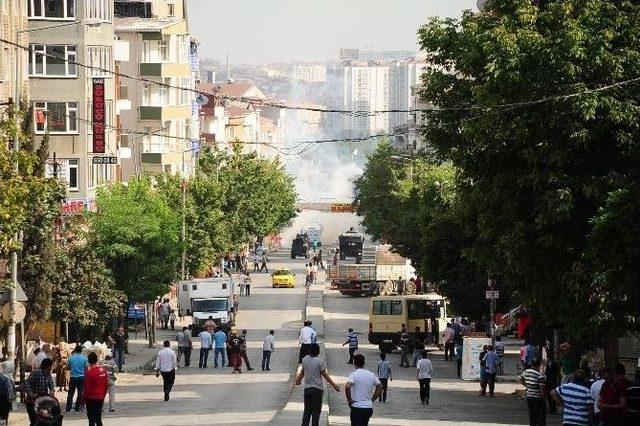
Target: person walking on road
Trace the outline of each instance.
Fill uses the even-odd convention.
[[[243,329],[239,337],[241,345],[241,356],[247,368],[247,371],[252,371],[253,369],[251,366],[250,362],[247,355],[247,330]]]
[[[35,409],[35,402],[39,397],[46,396],[54,396],[55,394],[54,382],[51,376],[51,372],[53,361],[48,358],[43,360],[39,368],[32,372],[26,380],[25,379],[24,387],[27,397],[25,403],[27,412],[32,426],[38,425],[38,415]]]
[[[487,348],[487,352],[484,356],[483,359],[485,366],[485,387],[482,391],[481,396],[486,396],[486,386],[488,383],[489,391],[489,396],[494,397],[495,382],[499,361],[498,355],[496,353],[493,346],[489,345]]]
[[[115,396],[116,389],[115,388],[116,381],[115,370],[115,366],[114,361],[110,355],[106,355],[104,360],[99,364],[107,370],[108,386],[107,390],[109,398],[108,401],[108,412],[114,412]]]
[[[237,336],[236,332],[232,332],[232,333],[227,343],[229,350],[230,364],[233,368],[232,373],[242,373],[241,367],[242,363],[242,354],[241,356],[242,345],[241,340],[239,336]]]
[[[85,376],[85,372],[88,366],[87,358],[82,353],[82,347],[78,344],[74,349],[74,354],[69,358],[67,362],[70,373],[70,379],[66,405],[66,412],[70,412],[72,407],[74,393],[77,393],[74,409],[76,412],[80,410]]]
[[[563,413],[563,425],[589,425],[594,413],[593,404],[594,402],[587,384],[585,380],[585,372],[581,369],[577,369],[573,374],[573,381],[562,384],[552,391],[551,394],[558,404],[564,406]]]
[[[170,309],[171,311],[169,300],[165,299],[161,306],[161,328],[164,329],[168,329],[169,318],[170,314]]]
[[[419,383],[420,393],[420,399],[422,404],[429,404],[430,394],[430,384],[433,371],[433,366],[431,361],[428,357],[428,351],[423,349],[421,354],[422,358],[418,361],[416,366],[417,370],[417,379]]]
[[[299,356],[299,363],[301,363],[304,356],[308,355],[310,350],[310,345],[315,342],[317,334],[315,330],[311,326],[311,321],[305,321],[303,326],[300,332],[299,339],[301,344]]]
[[[417,363],[421,356],[422,352],[425,348],[425,340],[426,336],[420,332],[420,327],[416,327],[415,330],[413,342],[412,367],[417,367]]]
[[[188,327],[184,326],[181,331],[177,333],[176,339],[178,344],[178,349],[177,362],[179,363],[182,356],[184,356],[184,367],[190,367],[190,361],[193,344],[190,331]]]
[[[387,398],[388,385],[388,381],[392,381],[392,373],[389,361],[386,360],[386,355],[383,351],[380,354],[380,361],[378,361],[377,371],[377,375],[382,385],[382,391],[378,401],[386,402]]]
[[[244,296],[245,294],[245,289],[246,283],[245,285],[245,280],[241,280],[240,285],[239,283],[240,288],[240,292],[239,294],[240,296]]]
[[[218,368],[218,354],[222,355],[221,356],[221,364],[223,368],[226,362],[225,358],[227,342],[227,336],[225,332],[220,328],[214,333],[213,338],[215,343],[214,362],[214,368]]]
[[[536,358],[532,360],[531,368],[526,369],[519,377],[519,381],[525,386],[526,390],[525,394],[528,408],[530,426],[546,426],[546,377],[539,371],[540,365],[540,360]]]
[[[209,353],[212,347],[212,338],[211,334],[208,330],[204,330],[198,334],[199,339],[200,337],[201,345],[199,355],[199,368],[207,368],[207,364]]]
[[[318,262],[318,266],[320,270],[325,270],[325,267],[323,262],[323,258],[322,249],[319,249],[317,254]]]
[[[263,350],[262,363],[261,368],[262,366],[262,371],[271,371],[270,366],[271,355],[275,349],[275,343],[274,330],[270,330],[263,340]]]
[[[263,253],[261,257],[261,265],[259,271],[260,272],[264,271],[262,270],[264,269],[267,274],[268,272],[267,261],[267,257],[266,253]]]
[[[83,394],[89,426],[102,426],[102,411],[105,397],[108,390],[108,372],[104,367],[98,364],[98,358],[96,352],[91,352],[88,357],[89,366],[86,372]]]
[[[340,392],[340,388],[332,379],[327,372],[325,362],[319,357],[320,349],[318,343],[311,343],[309,350],[309,354],[304,357],[302,361],[302,365],[297,374],[295,380],[295,385],[300,385],[304,377],[304,408],[301,426],[308,426],[311,420],[312,426],[318,426],[322,407],[323,391],[322,377],[334,388],[336,392]]]
[[[254,253],[253,258],[253,272],[258,272],[259,270],[259,266],[260,258],[257,253]]]
[[[361,354],[355,354],[354,361],[355,371],[349,375],[345,387],[345,394],[350,410],[350,420],[352,426],[367,426],[373,413],[373,400],[378,399],[382,391],[382,384],[375,374],[364,368],[365,364],[365,357]]]
[[[353,364],[353,360],[354,354],[358,349],[358,335],[354,332],[353,328],[348,328],[347,340],[341,346],[349,345],[348,354],[349,352],[349,359],[347,364]]]
[[[113,357],[118,369],[120,373],[123,371],[124,355],[124,351],[126,343],[127,343],[128,337],[123,326],[120,326],[117,332],[111,336],[108,337],[113,346]]]
[[[164,348],[159,351],[157,355],[155,370],[156,370],[156,377],[162,375],[164,396],[164,401],[169,401],[172,388],[174,383],[177,366],[177,357],[175,351],[170,348],[170,343],[167,339],[163,344]]]
[[[442,334],[443,338],[444,346],[444,353],[445,361],[452,361],[454,358],[454,336],[455,332],[451,325],[451,323],[447,323],[445,328]]]

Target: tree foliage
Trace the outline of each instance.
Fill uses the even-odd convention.
[[[455,312],[479,319],[487,310],[484,292],[486,285],[486,274],[466,258],[464,251],[469,245],[470,238],[465,231],[457,193],[454,168],[449,165],[433,165],[423,158],[402,157],[387,143],[381,143],[367,161],[364,172],[355,182],[356,204],[364,227],[375,240],[391,244],[394,250],[411,260],[414,267],[435,290],[448,297]]]
[[[240,249],[255,238],[276,232],[288,224],[295,214],[296,195],[292,179],[284,171],[277,161],[258,158],[253,154],[244,154],[239,149],[226,153],[206,148],[199,155],[195,173],[187,182],[185,197],[186,247],[187,271],[196,276],[208,273],[212,265],[225,253]],[[182,177],[163,173],[154,177],[159,191],[166,196],[167,201],[173,210],[182,212]]]
[[[180,233],[180,218],[178,212],[170,208],[165,196],[154,187],[149,177],[133,178],[127,183],[115,183],[99,189],[96,198],[99,211],[91,216],[91,247],[110,269],[117,289],[123,292],[131,302],[139,301],[144,302],[151,301],[167,292],[176,277],[178,261],[181,252]]]
[[[443,109],[427,117],[424,136],[435,149],[438,160],[450,161],[458,170],[456,180],[466,231],[474,235],[466,252],[475,265],[498,277],[502,291],[511,292],[515,300],[538,307],[544,325],[563,328],[578,340],[587,343],[613,331],[627,330],[638,316],[637,289],[640,283],[632,270],[619,271],[637,251],[637,243],[623,237],[625,228],[637,230],[638,206],[633,189],[638,187],[639,119],[637,108],[639,84],[605,87],[640,75],[640,6],[637,2],[594,0],[587,2],[579,0],[490,0],[484,13],[465,12],[460,19],[433,18],[419,30],[420,43],[434,65],[424,77],[423,101]],[[606,231],[622,238],[619,242],[604,238]],[[612,259],[606,259],[615,248],[621,252]],[[531,102],[550,97],[554,100]]]

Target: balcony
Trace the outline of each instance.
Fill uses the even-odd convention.
[[[184,119],[190,118],[191,112],[191,107],[187,105],[181,106],[140,106],[139,111],[139,116],[141,120],[158,120],[162,121]]]
[[[189,64],[175,63],[149,62],[151,63],[140,63],[140,75],[144,77],[189,77],[190,73]]]

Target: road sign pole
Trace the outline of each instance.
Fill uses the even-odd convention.
[[[490,300],[490,318],[489,316],[490,321],[489,325],[490,327],[491,341],[491,345],[495,345],[495,331],[494,333],[495,325],[495,307],[496,309],[495,280],[489,277],[488,282],[489,291],[492,292]]]

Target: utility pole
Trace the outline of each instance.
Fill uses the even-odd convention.
[[[495,280],[491,278],[488,278],[488,288],[491,293],[490,304],[490,324],[491,341],[491,345],[495,345],[495,335],[494,331],[495,327],[495,311],[496,307],[495,288]]]
[[[181,279],[184,280],[186,279],[186,186],[187,184],[185,172],[185,149],[182,152],[182,244],[183,244],[181,260]]]

